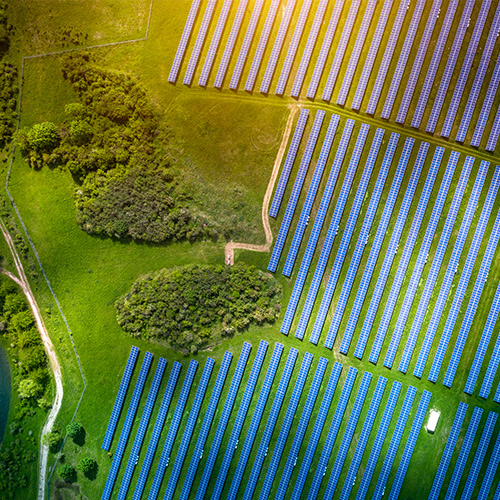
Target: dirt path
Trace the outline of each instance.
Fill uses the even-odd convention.
[[[274,164],[270,180],[263,200],[262,211],[262,220],[266,241],[265,245],[259,245],[237,242],[228,242],[225,247],[225,262],[230,265],[234,265],[234,249],[241,249],[259,252],[269,252],[272,244],[273,238],[272,232],[270,226],[268,213],[270,200],[279,171],[292,129],[295,116],[299,110],[299,106],[289,105],[291,110],[287,122],[281,143]]]
[[[61,368],[51,340],[42,318],[39,308],[25,274],[23,266],[11,237],[3,221],[0,218],[0,229],[8,245],[14,260],[15,265],[19,278],[12,273],[2,269],[1,272],[17,283],[22,289],[27,299],[33,314],[53,372],[56,385],[56,391],[52,407],[48,415],[42,430],[41,436],[51,430],[61,406],[63,397],[63,389],[61,372]],[[40,444],[39,468],[38,491],[38,500],[44,500],[45,496],[45,484],[47,468],[48,450],[48,446]]]

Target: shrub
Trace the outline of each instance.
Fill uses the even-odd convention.
[[[72,422],[66,426],[66,431],[69,437],[73,439],[77,438],[82,434],[83,430],[83,428],[81,424],[75,421]]]
[[[87,457],[84,457],[78,462],[77,469],[85,474],[87,474],[95,470],[97,466],[97,463],[95,459]]]
[[[42,442],[43,444],[48,446],[51,452],[56,453],[62,441],[62,438],[58,429],[53,429],[52,431],[47,433],[43,435]]]
[[[64,464],[59,467],[57,471],[59,476],[65,481],[67,482],[71,482],[75,480],[76,478],[76,471],[74,467],[68,464]]]
[[[31,379],[27,378],[22,380],[19,384],[18,389],[19,397],[22,399],[29,399],[36,398],[40,394],[42,390],[41,386]]]

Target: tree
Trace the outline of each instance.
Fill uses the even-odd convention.
[[[88,474],[95,470],[97,466],[97,463],[95,459],[88,457],[84,457],[78,462],[77,469],[84,473],[84,474]]]
[[[72,422],[66,426],[66,431],[68,435],[70,438],[74,439],[80,436],[83,431],[83,428],[81,424],[75,421]]]
[[[76,471],[74,467],[68,464],[64,464],[58,468],[58,474],[63,480],[67,482],[71,482],[76,479]]]
[[[93,130],[91,126],[87,121],[83,120],[74,120],[69,123],[70,140],[72,144],[77,145],[82,145],[88,143],[92,138],[93,134]]]
[[[39,124],[35,124],[32,128],[28,130],[27,135],[28,144],[30,148],[38,152],[49,151],[56,147],[60,141],[58,128],[53,122],[43,122]]]
[[[19,384],[18,391],[21,399],[29,399],[34,398],[39,395],[42,389],[41,386],[31,379],[27,378],[22,380]]]
[[[44,435],[42,439],[42,443],[45,445],[49,446],[50,451],[54,453],[58,451],[58,448],[62,440],[62,438],[58,429],[53,429],[52,431],[45,434]]]

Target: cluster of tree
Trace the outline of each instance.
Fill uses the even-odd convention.
[[[168,131],[162,126],[157,113],[153,108],[144,89],[137,81],[127,74],[102,68],[94,64],[88,53],[67,55],[63,63],[63,75],[72,85],[81,102],[66,105],[66,119],[60,126],[47,121],[19,131],[17,141],[23,154],[32,167],[39,168],[45,165],[67,168],[79,185],[75,191],[78,225],[89,233],[118,238],[129,238],[157,243],[183,239],[193,240],[214,237],[217,232],[214,224],[194,208],[192,201],[180,186],[168,159]]]
[[[57,470],[58,474],[64,481],[68,482],[72,482],[76,481],[77,477],[77,470],[83,472],[85,476],[89,477],[93,477],[98,466],[96,460],[92,458],[88,457],[82,457],[79,461],[76,468],[69,464],[64,464],[60,466]]]
[[[16,67],[7,61],[5,57],[10,45],[10,37],[13,27],[9,24],[7,16],[7,4],[4,2],[0,2],[0,148],[4,147],[12,138],[16,123],[17,115],[16,108],[17,104],[18,84],[18,75]]]
[[[28,485],[28,476],[29,464],[36,460],[36,453],[32,450],[37,448],[33,434],[26,436],[25,428],[29,423],[26,419],[33,416],[39,407],[46,411],[50,406],[50,377],[48,369],[48,360],[31,312],[28,308],[26,301],[17,288],[11,281],[4,278],[0,283],[0,334],[8,339],[10,346],[10,356],[13,361],[13,390],[17,391],[19,401],[15,407],[15,416],[9,427],[9,433],[13,435],[6,446],[2,447],[0,454],[0,496],[13,494],[13,492]]]
[[[131,335],[147,339],[165,341],[174,348],[186,353],[195,353],[221,336],[231,336],[236,332],[244,330],[251,324],[273,323],[278,317],[280,305],[281,287],[274,277],[255,268],[238,262],[235,266],[191,265],[172,270],[165,269],[144,276],[135,281],[129,293],[119,299],[116,304],[117,320],[121,327]]]

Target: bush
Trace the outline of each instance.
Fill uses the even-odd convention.
[[[239,263],[232,267],[207,265],[203,266],[191,265],[172,270],[165,269],[139,278],[133,285],[131,291],[116,302],[117,320],[121,327],[131,335],[147,339],[163,340],[181,351],[194,353],[217,335],[230,336],[235,332],[244,330],[251,324],[273,323],[278,317],[281,287],[271,275],[261,272],[254,267]]]
[[[36,398],[40,394],[42,390],[41,386],[31,379],[23,379],[19,384],[18,389],[19,397],[22,399],[29,399]]]
[[[59,447],[62,441],[62,437],[58,429],[53,429],[52,431],[47,433],[43,435],[42,442],[43,444],[48,446],[51,452],[55,453],[59,451]]]
[[[85,474],[88,474],[95,470],[97,466],[97,463],[95,459],[87,457],[84,457],[78,462],[77,469]]]
[[[58,144],[60,139],[58,127],[53,122],[45,122],[35,125],[27,131],[27,140],[29,148],[37,152],[51,152]]]
[[[69,482],[73,482],[76,478],[76,471],[74,467],[68,464],[64,464],[59,467],[57,471],[60,478],[61,477],[64,481]]]
[[[77,438],[82,434],[83,430],[83,428],[81,424],[75,421],[72,422],[66,426],[66,431],[68,436],[73,439]]]

